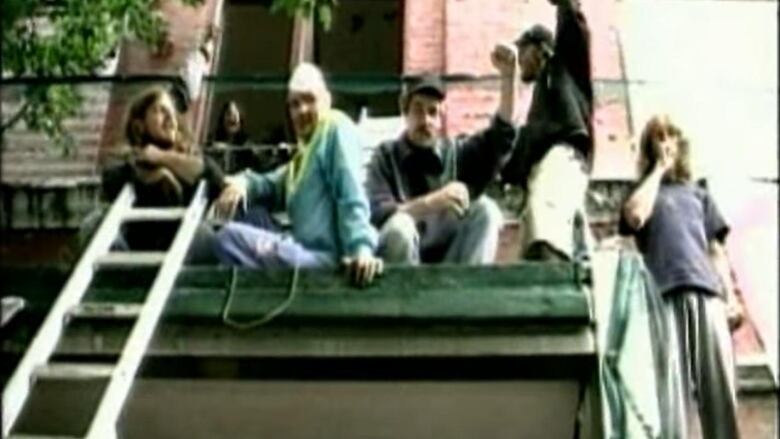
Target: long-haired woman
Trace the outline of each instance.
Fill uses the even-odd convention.
[[[686,405],[696,399],[703,438],[738,438],[732,342],[729,325],[741,321],[742,313],[732,280],[725,248],[725,241],[729,228],[712,198],[705,189],[693,182],[690,163],[690,143],[677,123],[667,115],[657,115],[648,120],[641,136],[639,167],[641,181],[622,207],[620,230],[622,234],[632,234],[663,300],[666,317],[677,336],[679,363]],[[691,411],[676,414],[682,419]],[[686,422],[680,422],[680,427],[684,429]]]
[[[210,198],[215,198],[225,185],[223,173],[214,162],[201,154],[174,103],[174,99],[168,91],[162,88],[154,87],[142,93],[131,105],[127,114],[124,133],[128,146],[122,163],[103,172],[103,198],[107,201],[112,201],[127,182],[133,184],[136,194],[136,206],[182,206],[188,204],[201,178],[206,180]],[[159,222],[140,222],[126,225],[120,238],[115,242],[115,247],[137,250],[163,250],[168,249],[178,224]],[[190,263],[215,262],[212,247],[213,233],[208,226],[202,225],[197,232],[188,257]]]
[[[231,100],[223,104],[218,115],[213,141],[235,145],[244,145],[248,140],[248,135],[245,129],[244,115],[236,101]]]

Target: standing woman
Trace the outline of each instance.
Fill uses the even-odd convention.
[[[701,187],[692,182],[689,160],[689,144],[681,131],[668,116],[654,116],[646,125],[641,138],[640,165],[641,181],[623,206],[620,224],[620,233],[634,235],[638,247],[663,299],[666,316],[677,333],[681,374],[685,397],[686,413],[680,413],[681,419],[693,412],[686,409],[695,398],[703,437],[730,439],[739,437],[736,413],[737,406],[732,345],[729,326],[737,326],[743,315],[734,289],[725,248],[725,241],[729,228],[710,195]],[[686,437],[684,430],[679,437]]]
[[[224,177],[222,172],[212,160],[205,158],[194,144],[170,93],[162,88],[154,88],[144,92],[131,106],[125,123],[125,136],[130,148],[121,164],[103,171],[103,196],[106,201],[112,201],[127,182],[133,183],[136,194],[136,205],[142,207],[184,206],[189,203],[200,179],[206,179],[210,200],[216,198],[224,186]],[[115,247],[137,250],[162,250],[168,248],[179,225],[168,222],[150,222],[133,223],[126,225],[119,240],[115,243]],[[213,232],[207,225],[201,225],[197,231],[187,259],[188,263],[215,263],[213,251]]]

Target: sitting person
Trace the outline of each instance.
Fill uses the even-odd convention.
[[[192,197],[200,179],[207,180],[209,197],[214,199],[224,187],[224,179],[221,169],[212,161],[203,157],[193,144],[190,136],[177,111],[171,94],[160,88],[154,88],[142,94],[129,108],[125,129],[125,134],[129,147],[120,164],[104,169],[102,181],[102,195],[105,201],[114,200],[126,182],[133,183],[136,195],[136,207],[186,206]],[[178,227],[177,222],[147,222],[127,223],[112,248],[116,250],[167,250]],[[201,225],[197,231],[187,258],[187,263],[215,263],[216,259],[213,253],[213,233],[207,225]],[[95,230],[100,216],[96,215],[85,222],[84,229]]]
[[[249,167],[256,168],[256,158],[251,150],[237,147],[245,146],[249,141],[249,137],[245,129],[244,115],[235,100],[228,100],[221,108],[217,118],[215,130],[213,135],[209,142],[209,148],[207,152],[221,162],[226,172],[232,172]]]
[[[230,100],[223,105],[218,116],[214,135],[210,141],[211,148],[207,151],[221,158],[225,164],[224,168],[229,172],[249,168],[258,172],[264,172],[272,170],[289,161],[291,154],[286,144],[260,145],[252,145],[245,127],[245,115],[235,100]]]
[[[432,77],[424,77],[410,85],[401,96],[401,109],[406,127],[400,138],[379,145],[368,168],[367,185],[372,207],[372,221],[380,230],[379,255],[388,262],[412,264],[423,262],[451,262],[475,264],[486,264],[494,262],[503,215],[495,202],[482,193],[497,174],[503,161],[511,150],[516,131],[512,123],[516,96],[516,53],[513,46],[498,45],[492,54],[493,62],[501,75],[501,92],[498,112],[487,129],[473,136],[452,140],[440,136],[445,108],[445,91],[442,82]]]
[[[243,115],[236,101],[230,100],[223,105],[219,113],[217,120],[217,125],[213,139],[213,143],[217,144],[244,145],[248,140],[248,136],[245,130]]]
[[[260,174],[250,170],[229,179],[229,183],[217,201],[216,208],[223,217],[232,218],[240,203],[259,204],[271,210],[284,209],[288,213],[291,225],[291,234],[235,222],[228,222],[217,235],[217,254],[222,264],[258,268],[287,267],[335,267],[342,263],[355,283],[362,286],[370,282],[382,270],[382,262],[373,256],[377,240],[376,233],[370,225],[368,201],[359,180],[361,146],[356,126],[347,116],[331,107],[331,97],[319,68],[305,63],[295,68],[288,85],[288,104],[289,114],[298,143],[296,154],[288,164],[270,172]]]
[[[620,221],[620,234],[634,235],[638,247],[664,301],[665,316],[676,333],[679,350],[678,358],[683,388],[687,393],[682,413],[673,414],[682,419],[692,412],[688,404],[696,398],[703,438],[738,438],[737,405],[732,344],[729,328],[730,321],[738,323],[742,317],[742,309],[736,294],[724,244],[730,229],[706,189],[692,183],[689,162],[689,146],[680,129],[666,116],[655,116],[647,123],[640,140],[640,182],[624,204]],[[680,423],[680,435],[674,437],[685,437],[685,423]]]

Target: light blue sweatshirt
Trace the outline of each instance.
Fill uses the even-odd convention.
[[[359,135],[356,127],[349,117],[337,110],[328,110],[321,118],[301,160],[295,160],[273,171],[261,174],[246,170],[247,184],[247,195],[249,203],[259,203],[273,210],[285,208],[291,221],[293,238],[307,249],[321,255],[324,264],[337,264],[342,257],[373,254],[377,245],[377,233],[370,223],[369,205],[365,191],[359,177],[363,161]],[[290,174],[294,162],[302,163],[296,180]]]

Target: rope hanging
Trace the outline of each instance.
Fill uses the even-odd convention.
[[[235,296],[237,280],[237,267],[231,267],[230,279],[226,301],[223,308],[222,317],[223,323],[229,327],[239,330],[249,330],[263,325],[268,323],[278,316],[285,312],[293,302],[297,294],[297,289],[299,274],[299,267],[297,264],[293,267],[287,295],[284,301],[276,306],[260,318],[244,322],[238,321],[230,317],[230,311]]]

